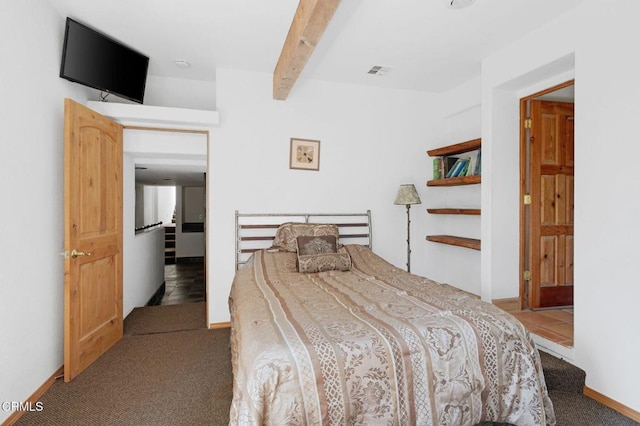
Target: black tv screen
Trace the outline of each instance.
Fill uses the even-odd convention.
[[[138,103],[143,103],[149,59],[148,57],[93,29],[67,17],[60,73],[60,77],[87,86],[125,98]]]

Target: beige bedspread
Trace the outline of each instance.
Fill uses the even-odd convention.
[[[237,272],[230,295],[234,392],[230,416],[231,424],[250,425],[264,424],[275,425],[357,424],[376,425],[474,425],[483,421],[507,422],[518,425],[555,425],[555,418],[544,380],[539,355],[526,329],[510,315],[466,293],[395,268],[365,247],[346,246],[353,263],[352,270],[305,274],[296,273],[296,253],[255,252],[252,266]]]

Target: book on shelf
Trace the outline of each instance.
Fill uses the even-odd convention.
[[[450,167],[445,176],[447,178],[451,178],[460,164],[461,160],[462,159],[457,158],[452,166]],[[450,158],[452,157],[448,157],[446,158]]]
[[[467,158],[458,158],[447,176],[447,178],[452,178],[460,176],[467,162]]]
[[[468,176],[469,171],[473,169],[470,168],[471,159],[469,158],[468,157],[465,161],[464,167],[458,176]]]
[[[478,151],[474,153],[469,157],[470,161],[469,168],[465,176],[469,176],[480,175],[480,170],[481,152],[479,149]]]
[[[452,156],[435,157],[433,160],[433,180],[458,177],[472,176],[481,174],[481,151],[479,150],[464,157]]]
[[[433,159],[433,180],[437,180],[440,179],[441,173],[441,166],[442,162],[440,157],[438,157]]]
[[[461,177],[466,176],[467,171],[468,171],[470,159],[468,158],[464,158],[462,159],[461,160],[460,165],[452,176],[453,177]]]
[[[456,157],[437,157],[433,159],[433,179],[436,180],[446,178],[455,163],[459,159]]]
[[[441,157],[443,162],[444,173],[440,175],[442,176],[446,176],[453,167],[457,161],[459,157],[453,157],[450,156],[446,157]]]

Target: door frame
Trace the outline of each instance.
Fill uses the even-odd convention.
[[[520,187],[519,209],[520,213],[519,248],[519,306],[520,310],[524,310],[529,309],[529,297],[527,281],[525,278],[525,271],[528,267],[527,263],[528,259],[528,225],[527,221],[528,211],[527,207],[524,202],[524,198],[529,189],[527,186],[528,182],[527,175],[529,168],[527,151],[529,144],[527,138],[529,129],[526,128],[525,123],[530,114],[529,109],[529,102],[534,99],[541,96],[575,84],[575,78],[529,95],[520,99],[520,123],[519,127],[520,131],[520,169],[519,173]]]
[[[111,119],[122,125],[126,129],[137,129],[182,132],[196,131],[206,134],[207,140],[207,169],[205,185],[207,189],[206,194],[205,241],[205,270],[207,329],[212,327],[209,310],[211,297],[210,287],[211,283],[209,277],[209,245],[212,231],[211,218],[211,202],[210,197],[212,157],[212,141],[211,136],[212,132],[219,124],[219,115],[217,111],[141,105],[132,105],[121,103],[112,103],[96,101],[87,101],[86,106]]]
[[[123,156],[124,154],[125,136],[124,131],[129,130],[141,131],[160,132],[177,133],[200,134],[206,136],[206,146],[207,150],[206,157],[205,188],[205,205],[206,207],[204,227],[204,262],[205,272],[204,276],[205,280],[205,292],[206,328],[210,327],[209,316],[209,296],[208,274],[206,273],[208,262],[208,257],[209,223],[210,208],[209,189],[208,191],[210,175],[209,171],[210,155],[210,130],[205,129],[185,128],[163,127],[156,127],[140,125],[129,125],[122,123],[118,117],[109,116],[109,118],[122,125],[123,129]],[[123,233],[125,232],[123,227]]]

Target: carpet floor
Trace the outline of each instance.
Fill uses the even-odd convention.
[[[204,303],[136,308],[125,320],[125,337],[71,382],[56,381],[40,399],[44,410],[28,412],[15,424],[44,426],[93,425],[155,426],[162,425],[228,425],[233,379],[230,358],[229,329],[210,330],[204,327]],[[583,395],[584,374],[581,370],[547,354],[541,354],[547,382],[556,413],[558,426],[638,426],[635,422]]]
[[[40,399],[44,410],[28,412],[18,420],[17,425],[53,425],[57,426],[90,425],[156,426],[161,425],[228,425],[233,382],[229,343],[229,329],[211,330],[206,328],[205,303],[189,303],[180,305],[154,306],[134,309],[124,322],[125,336],[94,363],[69,383],[57,380]]]
[[[148,306],[135,308],[127,317],[124,322],[124,335],[140,335],[181,331],[205,328],[206,324],[206,302],[198,302],[196,303],[185,303],[177,305]]]

